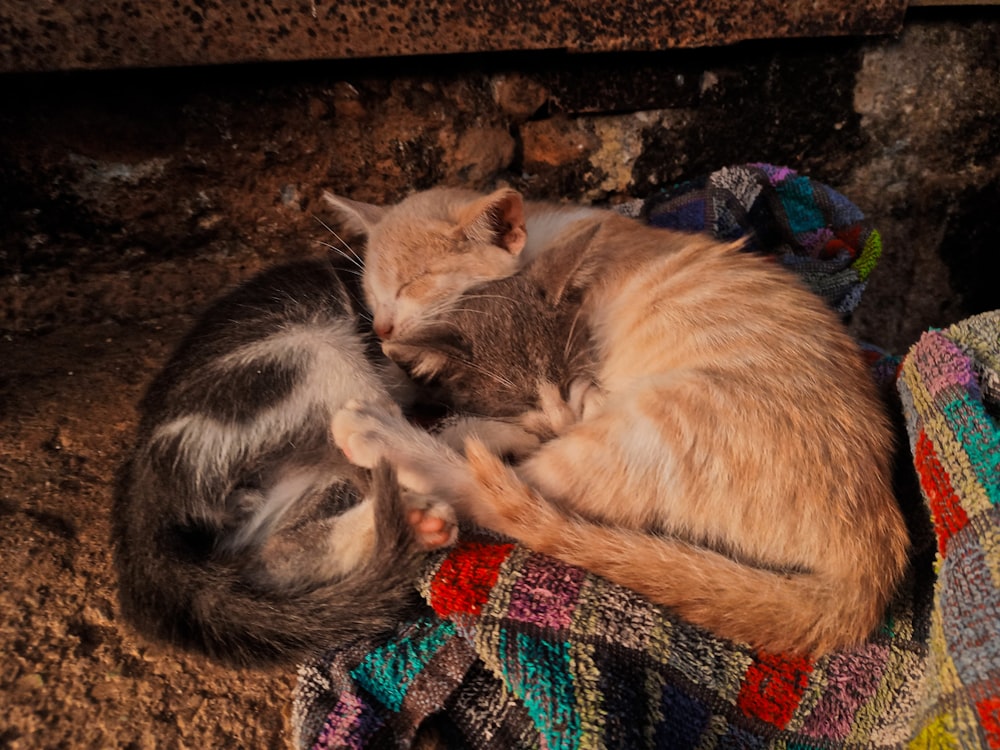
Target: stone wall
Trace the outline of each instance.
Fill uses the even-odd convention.
[[[196,65],[245,62],[385,57],[470,52],[559,49],[578,52],[616,51],[715,46],[750,39],[855,35],[898,32],[908,0],[671,0],[617,0],[613,4],[602,0],[508,0],[502,3],[462,0],[246,0],[237,3],[221,0],[97,0],[92,2],[0,3],[0,72]]]
[[[732,163],[762,160],[791,166],[842,191],[877,221],[885,239],[886,252],[853,323],[857,335],[900,352],[924,329],[1000,304],[996,283],[984,270],[1000,239],[1000,15],[993,9],[910,12],[899,37],[764,41],[700,50],[576,55],[548,52],[37,74],[0,75],[0,330],[45,331],[67,320],[142,319],[197,308],[221,287],[276,259],[324,250],[322,189],[374,201],[395,200],[410,190],[443,182],[484,188],[503,180],[534,196],[614,203]]]

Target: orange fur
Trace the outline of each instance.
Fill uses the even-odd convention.
[[[583,294],[581,319],[593,336],[602,401],[513,470],[505,466],[473,438],[466,442],[467,460],[396,422],[360,414],[340,421],[338,443],[348,434],[376,437],[368,463],[383,455],[397,464],[401,481],[446,499],[476,522],[630,588],[722,636],[771,650],[822,653],[859,642],[873,630],[907,563],[907,532],[890,487],[891,431],[858,350],[831,311],[793,276],[769,261],[707,238],[658,230],[608,212],[526,205],[527,257],[535,257],[586,230],[593,235],[564,277],[553,280],[555,299],[572,289]],[[453,298],[467,287],[462,275],[501,278],[523,263],[507,248],[453,240],[464,231],[425,221],[419,210],[435,196],[425,192],[403,215],[413,237],[436,236],[422,251],[391,239],[408,227],[386,219],[370,235],[369,254],[375,269],[393,268],[397,279],[428,275]],[[415,328],[441,311],[434,300],[415,301],[404,324]],[[542,227],[543,247],[532,246],[533,225]],[[377,310],[386,291],[368,286]]]

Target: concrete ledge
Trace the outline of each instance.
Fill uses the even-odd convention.
[[[358,58],[488,51],[562,49],[577,52],[640,50],[723,45],[748,39],[897,33],[901,28],[907,0],[578,0],[560,3],[547,0],[515,0],[508,2],[445,0],[189,0],[112,0],[105,2],[50,1],[5,3],[0,6],[0,72],[171,66],[285,60]]]

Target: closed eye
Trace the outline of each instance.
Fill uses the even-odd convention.
[[[419,274],[421,275],[415,276],[408,281],[403,283],[397,290],[396,295],[397,298],[406,290],[414,285],[418,281],[426,276],[426,274]]]
[[[414,296],[425,294],[433,287],[434,281],[430,274],[421,274],[402,284],[397,290],[395,299],[399,299],[404,293],[408,293]]]

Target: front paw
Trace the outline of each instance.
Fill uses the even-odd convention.
[[[438,434],[438,438],[457,453],[464,453],[466,441],[469,437],[474,437],[487,446],[490,451],[497,455],[517,462],[538,450],[541,444],[538,434],[521,425],[501,420],[467,417],[461,417],[449,421]]]
[[[457,520],[453,509],[445,503],[438,502],[416,495],[412,495],[406,499],[409,506],[407,520],[413,528],[416,538],[424,550],[432,550],[452,545],[456,541],[458,534]]]
[[[561,434],[577,421],[578,417],[573,411],[570,405],[563,399],[557,386],[550,382],[541,380],[538,386],[538,408],[520,415],[520,424],[526,430],[544,439],[548,439]]]
[[[389,440],[393,426],[400,424],[403,420],[398,408],[385,404],[352,399],[334,415],[332,423],[332,436],[336,445],[352,464],[370,469],[389,454]]]
[[[593,419],[603,409],[607,394],[592,380],[588,378],[579,378],[570,383],[569,396],[567,403],[576,420],[581,421]]]

